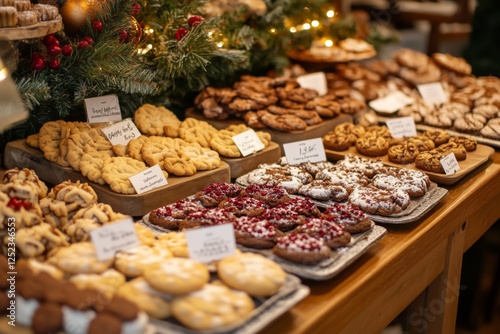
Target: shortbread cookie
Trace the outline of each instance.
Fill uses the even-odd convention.
[[[74,275],[69,278],[69,281],[73,283],[77,288],[82,289],[90,289],[95,290],[101,293],[108,298],[112,297],[116,293],[118,289],[126,283],[126,279],[124,275],[114,269],[110,269],[98,274],[88,273],[90,274],[80,274]]]
[[[59,144],[61,140],[61,127],[67,123],[61,120],[45,122],[40,129],[39,136],[39,146],[43,153],[45,158],[50,161],[58,163],[60,156],[60,151]]]
[[[367,186],[354,189],[354,190],[350,195],[348,199],[349,203],[356,205],[368,214],[375,214],[383,216],[389,216],[400,212],[407,208],[410,203],[410,197],[407,192],[400,189],[387,190],[378,188],[371,186]]]
[[[180,150],[189,157],[198,171],[211,170],[218,168],[221,164],[221,160],[219,154],[215,151],[209,148],[205,148],[197,143],[192,143],[182,147]]]
[[[176,151],[166,143],[167,139],[165,137],[165,140],[159,141],[146,140],[140,148],[142,160],[149,166],[153,166],[157,164],[162,168],[164,168],[163,164],[165,159],[170,155],[176,155]]]
[[[259,297],[267,297],[276,294],[286,281],[286,274],[280,266],[275,262],[259,254],[251,253],[238,253],[240,254],[231,255],[224,258],[217,263],[217,272],[220,279],[231,288],[245,292],[252,296]]]
[[[242,323],[251,315],[255,307],[251,298],[244,292],[232,290],[225,286],[220,284],[206,284],[202,289],[191,293],[185,296],[178,297],[173,300],[171,306],[173,316],[185,326],[197,330],[221,330],[233,328]]]
[[[161,136],[166,134],[167,136],[176,137],[178,136],[178,129],[181,122],[173,112],[162,106],[157,106],[150,104],[142,104],[134,113],[134,122],[142,133],[148,135],[156,135]]]
[[[277,245],[273,249],[273,254],[279,257],[292,262],[304,265],[316,265],[325,260],[331,258],[332,252],[324,240],[316,238],[304,233],[299,233],[295,234],[289,234],[277,239]]]
[[[136,277],[141,276],[146,268],[155,264],[160,263],[167,259],[171,258],[173,255],[168,249],[160,247],[150,247],[145,245],[143,246],[139,246],[129,250],[119,251],[115,255],[114,267],[120,272],[129,277]]]
[[[190,117],[187,117],[181,124],[179,130],[179,137],[190,143],[197,143],[204,147],[209,148],[211,137],[219,131],[207,122],[198,120]]]
[[[268,249],[273,247],[278,237],[285,235],[274,224],[261,217],[256,217],[240,216],[233,223],[236,243],[246,247],[258,249]]]
[[[121,297],[125,298],[134,303],[143,311],[147,313],[148,316],[158,319],[165,319],[171,315],[170,306],[170,296],[153,289],[142,277],[138,277],[127,282],[119,288],[116,294]]]
[[[93,128],[84,132],[80,131],[70,135],[67,141],[68,150],[66,158],[69,164],[74,170],[79,171],[79,165],[81,158],[85,153],[89,153],[95,151],[103,151],[108,152],[110,156],[114,154],[112,150],[112,146],[108,139],[104,135],[101,130]]]
[[[147,227],[144,226],[137,223],[133,225],[136,232],[138,238],[141,245],[153,246],[156,242],[156,238],[152,231]]]
[[[194,161],[191,160],[190,156],[182,151],[169,151],[166,155],[162,165],[165,170],[169,173],[176,176],[191,176],[195,174],[197,170]]]
[[[62,270],[70,274],[75,274],[92,273],[99,274],[110,268],[113,262],[113,258],[106,260],[98,260],[94,245],[90,242],[83,242],[79,243],[76,243],[64,248],[59,249],[53,256],[48,259],[49,263],[54,264]]]
[[[40,148],[39,143],[39,133],[37,133],[27,136],[26,140],[26,144],[31,147],[36,148]]]
[[[80,170],[82,174],[90,180],[97,183],[102,185],[107,184],[102,177],[102,169],[103,167],[111,157],[109,151],[91,151],[93,152],[86,153],[81,156],[79,160],[79,165],[78,170]]]
[[[193,260],[185,258],[170,258],[162,262],[153,264],[145,268],[144,273],[145,280],[155,289],[164,293],[175,295],[183,295],[202,289],[209,279],[209,271],[205,265]]]
[[[189,251],[187,245],[187,241],[183,232],[171,232],[166,234],[165,234],[158,237],[158,241],[159,245],[163,246],[170,250],[175,257],[188,258],[189,256]]]
[[[102,169],[102,177],[114,192],[125,194],[133,194],[136,192],[128,178],[147,169],[147,166],[142,162],[129,157],[111,157],[104,165]]]
[[[127,156],[129,156],[139,161],[143,161],[141,149],[144,144],[149,141],[149,137],[142,135],[144,136],[140,136],[137,138],[131,139],[127,144]],[[122,156],[124,155],[120,155],[118,156]]]

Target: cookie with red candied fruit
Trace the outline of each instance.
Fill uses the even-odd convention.
[[[334,222],[344,227],[344,230],[352,234],[361,233],[367,231],[371,229],[374,223],[366,214],[366,213],[357,206],[350,203],[333,203],[327,207],[323,213],[323,218]]]
[[[278,229],[283,232],[290,231],[300,225],[304,222],[305,217],[296,212],[290,210],[285,207],[278,207],[273,207],[267,210],[259,218],[266,220]]]
[[[235,218],[234,214],[225,209],[217,208],[206,208],[201,210],[190,213],[179,225],[179,230],[189,229],[194,228],[217,225],[227,223],[232,223]]]
[[[332,221],[322,218],[315,218],[308,218],[305,223],[298,227],[297,230],[298,233],[304,233],[316,238],[323,239],[326,243],[329,248],[335,249],[348,246],[351,240],[351,235],[344,230],[343,226],[340,225]]]
[[[149,217],[149,222],[155,225],[171,230],[179,230],[179,225],[190,213],[204,209],[204,208],[200,201],[190,198],[186,198],[164,206],[158,208],[150,212]]]
[[[289,200],[281,203],[276,207],[281,208],[289,211],[294,212],[300,215],[308,217],[313,216],[319,217],[321,213],[318,207],[313,201],[308,198],[294,197]]]
[[[285,234],[277,228],[277,227],[268,221],[257,217],[253,217],[241,216],[233,224],[234,228],[235,238],[237,244],[251,248],[260,249],[267,249],[271,248],[275,245],[277,238]]]
[[[284,236],[278,239],[276,244],[272,250],[274,255],[286,260],[296,263],[306,265],[316,265],[325,260],[330,259],[332,252],[324,240],[313,237],[303,233],[293,233]]]
[[[218,207],[226,210],[232,213],[236,216],[248,216],[252,217],[261,215],[269,206],[264,202],[258,199],[252,197],[244,196],[238,196],[234,197],[229,197],[225,199],[220,203]]]
[[[278,185],[258,184],[251,184],[244,188],[241,193],[241,196],[247,196],[255,198],[265,202],[270,205],[273,206],[277,205],[282,202],[286,201],[290,199],[289,195],[286,189]]]
[[[205,207],[214,207],[218,206],[221,201],[229,197],[234,197],[240,194],[243,189],[243,187],[237,184],[233,184],[224,182],[218,183],[213,183],[199,191],[195,193],[195,198],[199,200]]]

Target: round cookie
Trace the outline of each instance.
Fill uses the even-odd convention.
[[[140,276],[144,273],[145,269],[154,264],[162,262],[167,259],[171,258],[173,255],[168,249],[161,247],[151,247],[143,245],[129,250],[119,251],[115,255],[114,267],[120,272],[129,277],[135,277]]]
[[[198,120],[190,117],[188,117],[184,120],[183,120],[179,128],[179,137],[190,143],[198,143],[203,147],[210,148],[210,141],[214,134],[215,134],[219,131],[207,122]]]
[[[171,258],[162,262],[151,265],[144,270],[144,278],[153,288],[164,293],[176,295],[188,294],[189,293],[201,289],[209,280],[209,272],[206,266],[196,261],[185,258]]]
[[[326,242],[322,239],[318,239],[303,233],[297,234],[288,234],[278,239],[276,246],[272,250],[274,255],[289,261],[305,265],[317,265],[322,261],[330,258],[332,253]]]
[[[170,304],[171,296],[162,293],[152,288],[142,277],[138,277],[129,281],[118,289],[116,295],[125,298],[135,303],[142,311],[146,312],[148,316],[158,319],[165,319],[171,315]]]
[[[110,268],[113,262],[113,258],[106,260],[98,260],[95,248],[91,242],[82,242],[80,243],[76,243],[64,248],[59,249],[53,256],[48,259],[49,263],[54,264],[62,270],[70,274],[93,273],[99,274]]]
[[[246,247],[258,249],[268,249],[273,247],[277,238],[284,235],[277,227],[267,220],[256,217],[241,216],[233,223],[236,243]]]
[[[372,157],[376,157],[381,156],[387,154],[389,147],[389,141],[383,137],[376,135],[372,133],[368,133],[361,137],[356,140],[355,146],[358,152],[364,155]]]
[[[232,328],[245,321],[251,314],[255,307],[251,298],[244,292],[232,290],[223,285],[210,284],[206,284],[201,290],[193,292],[185,296],[174,298],[171,306],[174,317],[187,327],[197,330],[220,330]]]
[[[240,253],[234,255],[228,256],[219,261],[217,265],[217,272],[219,277],[224,283],[230,287],[247,293],[252,296],[259,297],[265,297],[273,295],[278,292],[285,282],[286,278],[286,274],[278,264],[271,260],[259,254],[251,253]]]
[[[169,232],[171,233],[164,234],[158,237],[158,241],[159,245],[163,246],[170,250],[175,257],[188,258],[189,256],[189,252],[186,239],[184,233],[180,232]]]
[[[462,75],[470,75],[472,71],[472,68],[470,64],[468,64],[466,60],[462,58],[453,56],[449,54],[445,53],[432,53],[432,59],[441,67],[448,70],[458,73]]]
[[[403,144],[395,145],[391,146],[388,151],[388,157],[389,161],[400,164],[408,164],[414,162],[419,153],[418,147],[415,143],[411,142],[407,142]]]
[[[174,113],[168,109],[162,106],[157,106],[150,104],[142,104],[134,113],[134,121],[141,133],[149,135],[156,135],[161,136],[165,135],[172,137],[177,137],[178,135],[180,125],[180,121]]]
[[[112,157],[106,162],[102,168],[102,177],[107,184],[109,184],[112,190],[118,193],[127,194],[135,194],[136,192],[129,179],[132,176],[148,168],[143,162],[129,157]]]
[[[423,132],[422,136],[426,137],[434,141],[435,147],[447,143],[451,137],[451,136],[447,131],[443,130],[428,130],[424,132]]]
[[[297,228],[297,233],[304,233],[315,238],[323,239],[328,247],[335,249],[348,246],[351,240],[351,235],[344,230],[343,226],[340,225],[328,219],[320,218],[314,217],[316,218],[308,218],[305,223]]]
[[[471,151],[475,151],[477,147],[477,141],[475,138],[466,136],[452,136],[449,141],[455,143],[463,145],[465,149],[469,152]]]
[[[394,189],[390,190],[380,189],[373,186],[367,186],[355,189],[350,195],[348,199],[349,203],[356,205],[369,214],[375,214],[383,216],[389,216],[402,211],[407,208],[410,203],[410,197],[407,192],[400,189]]]

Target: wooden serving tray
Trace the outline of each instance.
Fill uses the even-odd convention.
[[[0,40],[7,41],[11,41],[29,39],[42,37],[52,33],[54,33],[62,29],[62,18],[59,14],[55,19],[48,21],[42,21],[32,25],[26,26],[16,27],[0,28]]]
[[[237,178],[257,168],[258,165],[264,163],[272,163],[278,161],[281,157],[281,150],[279,145],[275,142],[271,142],[268,146],[262,150],[248,156],[244,157],[237,158],[233,158],[225,157],[221,156],[221,160],[225,162],[229,165],[232,179]]]
[[[424,171],[416,167],[414,163],[404,165],[390,162],[387,155],[376,157],[371,157],[363,155],[356,150],[355,146],[351,146],[347,151],[337,151],[325,149],[327,159],[335,161],[342,159],[349,154],[357,155],[369,159],[379,159],[386,165],[423,171],[428,175],[431,180],[439,184],[450,185],[455,183],[463,177],[490,159],[490,157],[494,154],[495,150],[491,147],[480,144],[479,143],[476,150],[471,152],[467,152],[467,158],[462,161],[458,161],[460,168],[458,172],[452,175],[448,175],[426,171]]]
[[[336,125],[346,122],[352,122],[353,120],[352,115],[342,114],[335,118],[329,119],[324,119],[323,123],[307,127],[304,131],[284,132],[278,131],[266,128],[262,129],[256,129],[256,131],[263,131],[271,134],[271,140],[279,144],[282,151],[284,153],[283,144],[315,138],[320,138],[327,134],[329,131],[334,129]],[[185,116],[194,118],[200,120],[206,121],[217,129],[224,129],[231,125],[244,123],[244,121],[240,119],[229,119],[225,120],[207,119],[202,113],[198,112],[192,108],[191,108],[186,111]]]
[[[67,180],[86,182],[94,189],[98,196],[98,201],[110,205],[115,211],[132,216],[143,216],[154,209],[187,197],[215,182],[231,182],[229,165],[222,160],[220,168],[209,171],[201,171],[189,177],[181,177],[171,176],[167,177],[168,185],[150,191],[142,194],[125,195],[114,192],[106,185],[101,185],[89,180],[80,173],[70,168],[61,166],[44,158],[43,151],[27,146],[25,138],[7,143],[4,158],[4,167],[9,168],[29,168],[34,170],[41,180],[51,185],[56,185]]]

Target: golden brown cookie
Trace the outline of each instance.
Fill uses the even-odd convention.
[[[158,106],[151,104],[144,104],[137,109],[134,113],[134,121],[140,131],[144,134],[161,136],[165,135],[173,137],[177,137],[180,124],[180,121],[172,111],[162,106]]]
[[[305,130],[307,127],[307,123],[301,118],[297,116],[288,114],[284,115],[275,115],[268,112],[263,112],[260,119],[265,125],[272,129],[285,132],[289,132]]]
[[[391,146],[388,151],[388,157],[389,161],[396,163],[402,164],[406,164],[413,163],[420,152],[416,144],[412,142],[407,142],[403,144],[395,145]]]
[[[199,144],[203,147],[210,147],[210,141],[212,137],[218,130],[207,122],[198,120],[190,117],[187,117],[181,124],[179,130],[179,137],[190,143],[194,142]]]
[[[364,155],[374,157],[381,156],[387,154],[389,147],[389,141],[384,138],[385,137],[378,136],[373,133],[369,134],[366,134],[362,137],[358,138],[356,141],[355,146],[358,152]]]
[[[106,162],[102,168],[102,177],[107,184],[109,184],[112,190],[118,193],[127,194],[134,194],[136,192],[129,179],[132,176],[148,168],[142,161],[139,161],[129,157],[112,157]]]

